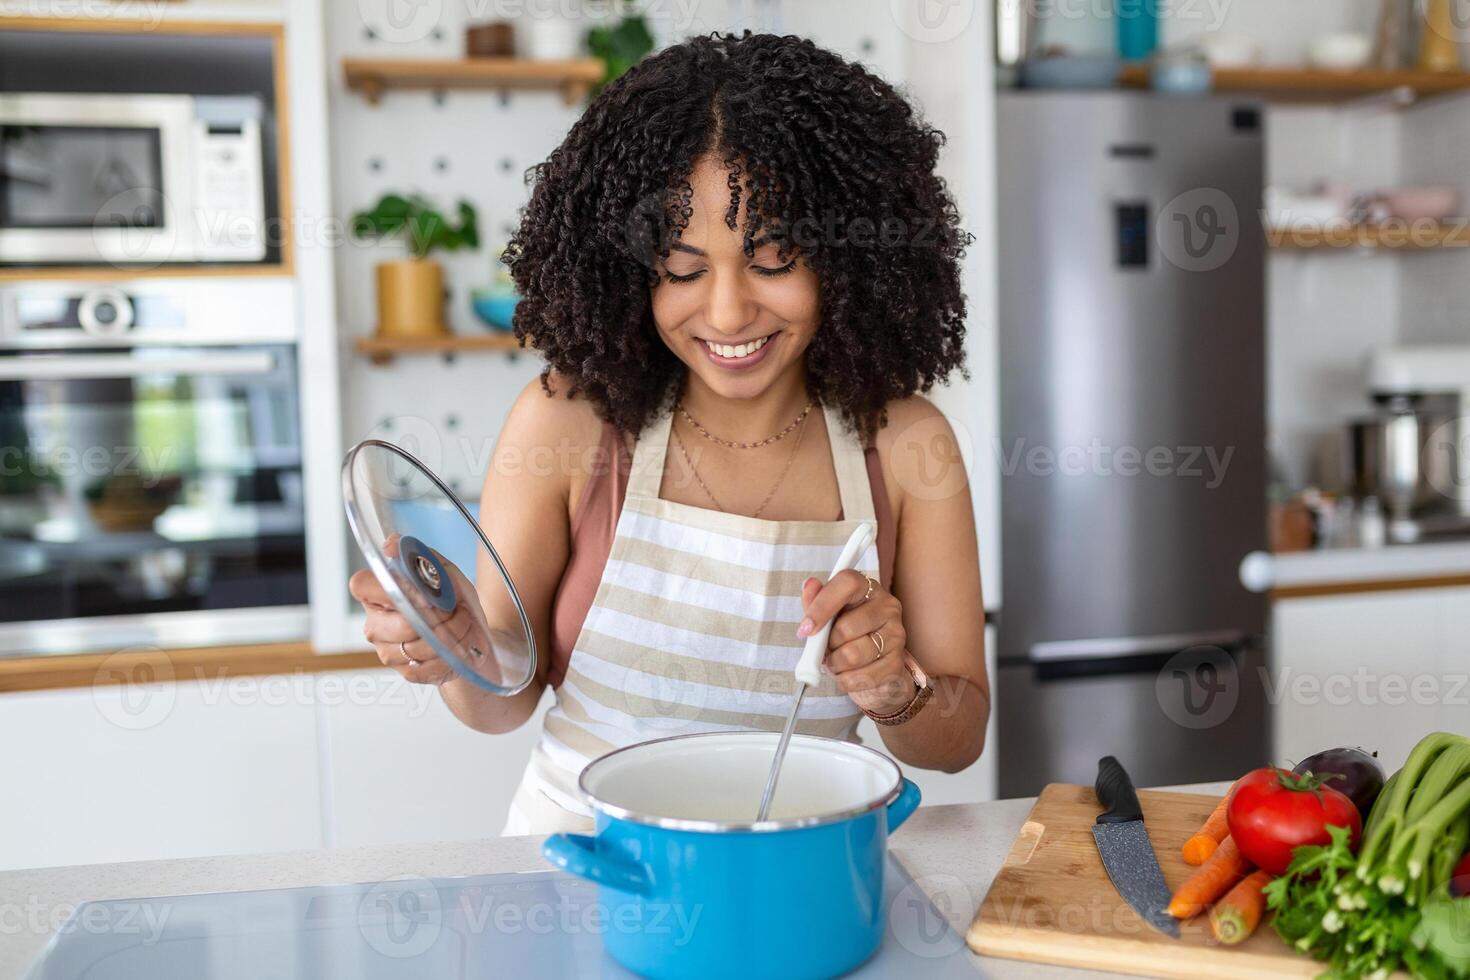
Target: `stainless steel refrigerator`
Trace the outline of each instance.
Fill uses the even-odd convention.
[[[1121,93],[1017,92],[1000,96],[997,119],[1002,525],[1002,593],[996,690],[1001,795],[1031,794],[1050,781],[1093,782],[1099,756],[1116,754],[1140,786],[1231,778],[1267,761],[1266,603],[1239,584],[1241,557],[1266,545],[1264,243],[1260,220],[1263,160],[1262,109],[1248,100]]]

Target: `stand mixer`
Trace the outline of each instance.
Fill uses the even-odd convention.
[[[1470,533],[1470,423],[1463,415],[1470,407],[1470,344],[1379,348],[1370,355],[1367,374],[1368,393],[1381,408],[1377,417],[1355,423],[1350,429],[1351,480],[1356,494],[1379,496],[1389,511],[1389,539],[1404,543],[1439,534]]]

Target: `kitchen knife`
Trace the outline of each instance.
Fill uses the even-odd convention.
[[[1113,756],[1105,756],[1099,762],[1095,791],[1105,810],[1094,823],[1093,835],[1107,873],[1120,895],[1135,912],[1158,931],[1177,939],[1180,934],[1178,922],[1167,911],[1171,896],[1146,831],[1140,805],[1132,782],[1120,763]]]

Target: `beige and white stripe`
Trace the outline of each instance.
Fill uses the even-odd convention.
[[[808,576],[826,577],[855,525],[875,518],[862,445],[834,412],[824,409],[844,518],[838,521],[767,521],[661,500],[658,496],[672,419],[664,414],[637,440],[624,504],[603,576],[512,810],[506,833],[542,833],[590,826],[590,815],[577,790],[577,778],[586,763],[615,748],[672,735],[721,730],[781,730],[795,691],[792,671],[803,647],[795,632],[802,617],[801,584]],[[805,696],[797,731],[846,739],[852,738],[861,712],[829,677]],[[879,575],[876,548],[870,547],[857,568],[872,577]]]

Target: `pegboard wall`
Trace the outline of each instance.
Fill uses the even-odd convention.
[[[412,4],[397,0],[328,3],[326,36],[329,71],[334,214],[343,219],[389,192],[418,192],[444,208],[467,198],[479,212],[482,245],[478,251],[436,255],[446,271],[446,319],[454,333],[484,332],[469,305],[471,291],[490,282],[497,248],[507,240],[528,197],[523,173],[554,150],[582,108],[565,106],[553,92],[388,92],[376,106],[344,87],[339,66],[343,57],[456,58],[462,54],[464,25],[494,18],[514,21],[522,48],[537,18],[574,14],[595,18],[598,4],[584,11],[578,0],[435,0]],[[397,244],[348,243],[337,250],[336,270],[342,358],[345,445],[375,434],[420,451],[462,497],[476,499],[499,427],[519,391],[540,372],[535,354],[474,353],[447,362],[441,357],[400,358],[378,367],[351,351],[352,340],[372,334],[375,324],[374,266],[402,254]],[[895,84],[902,85],[907,37],[893,17],[889,0],[639,0],[661,45],[711,30],[766,30],[801,34],[874,68]]]

